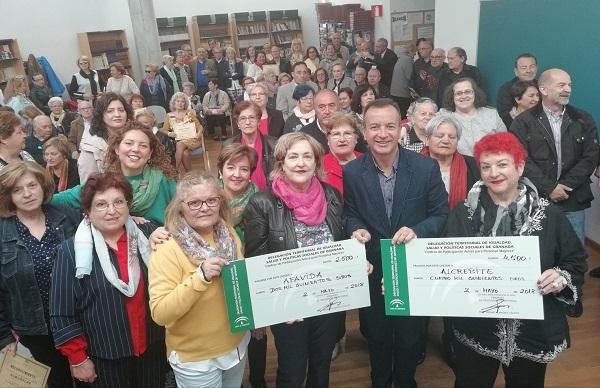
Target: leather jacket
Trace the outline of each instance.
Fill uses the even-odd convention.
[[[244,213],[243,220],[245,235],[245,256],[250,257],[292,249],[298,248],[297,239],[291,210],[285,206],[282,200],[274,196],[270,189],[258,193],[253,196]],[[344,239],[343,203],[340,194],[331,186],[322,182],[327,203],[327,214],[325,220],[335,241]]]
[[[23,335],[48,335],[49,331],[44,315],[44,311],[35,276],[32,258],[27,249],[19,237],[14,217],[0,219],[0,341],[0,349],[13,341],[11,330]],[[59,240],[64,240],[73,237],[81,219],[81,215],[77,210],[61,206],[49,205],[43,205],[43,210],[51,227],[57,231]]]

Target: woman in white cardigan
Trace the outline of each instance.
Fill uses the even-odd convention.
[[[110,65],[110,72],[111,76],[108,80],[106,88],[106,93],[111,92],[115,93],[124,97],[127,102],[130,101],[133,94],[139,94],[140,90],[132,78],[125,74],[125,67],[119,62],[115,62]]]

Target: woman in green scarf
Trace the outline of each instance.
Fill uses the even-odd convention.
[[[251,180],[251,176],[256,167],[258,158],[255,150],[248,146],[236,143],[225,146],[222,150],[217,161],[217,166],[219,174],[219,183],[224,189],[231,213],[230,225],[234,227],[242,243],[244,243],[244,233],[241,227],[241,222],[243,213],[252,196],[258,191],[257,187]]]
[[[149,220],[160,226],[164,224],[164,216],[165,210],[174,194],[176,172],[166,155],[163,147],[151,130],[144,128],[139,122],[134,121],[127,124],[123,131],[111,139],[105,158],[105,170],[111,172],[122,173],[133,187],[133,200],[130,211],[131,215]],[[80,197],[81,185],[54,195],[51,203],[80,208]]]

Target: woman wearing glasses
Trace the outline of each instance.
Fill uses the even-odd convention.
[[[97,72],[91,69],[89,56],[80,56],[77,61],[77,66],[79,67],[79,71],[73,75],[69,88],[69,93],[73,99],[82,100],[92,100],[96,98],[100,92],[104,91],[106,85],[102,78],[101,78]]]
[[[292,95],[293,99],[297,101],[297,105],[293,110],[291,115],[286,120],[284,128],[284,133],[297,132],[314,121],[316,117],[316,113],[314,109],[314,90],[308,85],[297,85]]]
[[[473,156],[474,144],[487,134],[498,132],[506,131],[507,129],[496,109],[492,108],[486,106],[486,98],[485,94],[471,78],[459,78],[452,83],[446,90],[444,94],[443,103],[444,108],[440,110],[440,114],[449,114],[458,120],[462,128],[462,134],[458,144],[458,152],[464,155]]]
[[[249,332],[231,334],[225,303],[221,270],[228,262],[242,258],[242,246],[234,229],[228,224],[229,208],[225,195],[215,178],[204,172],[190,172],[178,182],[175,195],[166,212],[166,227],[173,237],[159,245],[150,263],[149,274],[150,309],[155,322],[166,327],[167,356],[179,387],[240,387],[245,367],[247,346],[250,338]]]
[[[278,139],[283,133],[284,123],[283,114],[278,110],[267,107],[268,97],[268,88],[266,84],[261,82],[250,85],[249,92],[250,101],[254,102],[260,107],[262,112],[259,124],[259,130],[261,134],[272,136]]]
[[[133,188],[123,175],[112,173],[92,175],[81,191],[81,206],[87,218],[81,223],[75,236],[60,245],[52,274],[52,288],[50,298],[50,312],[54,344],[69,360],[72,376],[81,382],[92,383],[94,387],[164,387],[166,369],[164,337],[164,330],[152,321],[148,304],[148,266],[151,250],[147,236],[155,226],[150,223],[137,226],[130,215],[130,208],[134,201]]]
[[[323,157],[323,166],[327,176],[326,182],[338,190],[343,197],[343,190],[342,169],[344,165],[360,156],[361,152],[355,151],[359,135],[359,131],[357,123],[352,114],[348,113],[336,112],[331,116],[331,128],[327,135],[328,146],[330,151]]]
[[[147,64],[145,70],[145,77],[141,82],[139,90],[144,99],[146,106],[150,106],[154,105],[161,106],[166,110],[169,111],[169,102],[173,93],[173,92],[169,85],[159,73],[159,67],[154,64]]]
[[[262,134],[259,130],[259,124],[262,113],[261,109],[256,103],[249,101],[243,101],[235,105],[233,113],[233,117],[238,126],[240,133],[232,138],[227,140],[224,145],[239,143],[246,145],[254,149],[258,153],[257,167],[251,175],[250,180],[257,186],[258,190],[262,190],[270,185],[269,174],[272,171],[274,162],[273,153],[277,139],[271,136]]]

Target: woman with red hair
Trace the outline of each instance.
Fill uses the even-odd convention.
[[[453,332],[455,387],[493,387],[498,369],[501,362],[507,386],[544,387],[546,365],[570,346],[569,331],[565,314],[565,306],[577,302],[583,282],[583,275],[586,270],[586,254],[575,233],[561,210],[547,200],[539,196],[535,187],[523,174],[527,153],[517,138],[512,133],[502,132],[484,136],[474,147],[474,157],[480,169],[481,178],[469,192],[465,202],[454,209],[449,216],[445,233],[445,237],[538,236],[541,270],[536,286],[544,300],[544,320],[461,318],[451,318]]]

